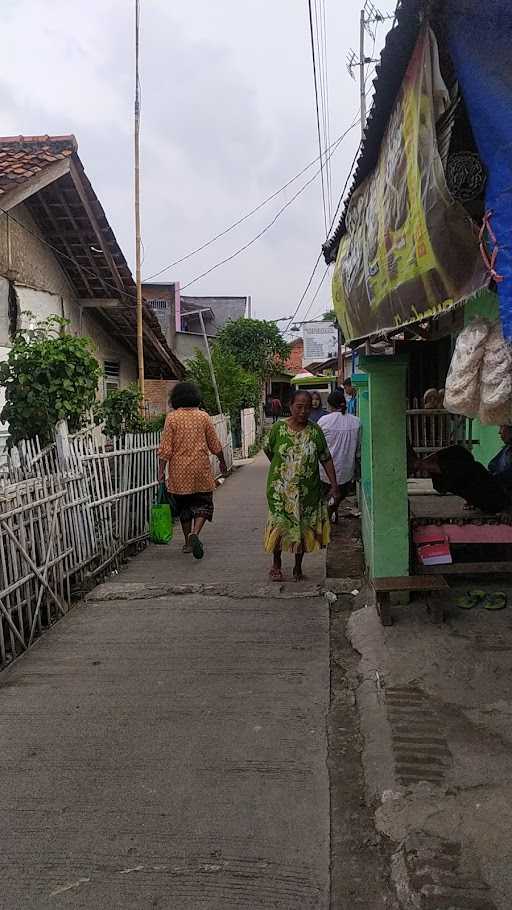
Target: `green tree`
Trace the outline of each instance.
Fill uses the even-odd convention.
[[[259,376],[254,375],[243,369],[239,364],[233,354],[227,353],[222,350],[216,345],[212,352],[212,359],[216,376],[223,412],[229,414],[234,426],[239,425],[241,408],[258,407],[261,399],[261,382]],[[216,399],[208,362],[206,357],[201,351],[197,350],[194,359],[187,364],[187,378],[199,387],[204,407],[211,414],[216,414],[218,410]]]
[[[261,320],[241,318],[226,323],[217,336],[215,344],[215,350],[234,357],[237,364],[244,370],[257,376],[262,380],[271,375],[275,369],[276,361],[285,360],[289,353],[289,346],[284,339],[275,323]]]
[[[67,419],[70,431],[75,432],[84,425],[88,413],[94,404],[101,371],[99,365],[92,352],[93,348],[92,341],[86,337],[78,337],[66,331],[68,321],[56,316],[51,316],[45,320],[37,322],[33,328],[18,330],[6,362],[0,364],[0,383],[6,387],[6,402],[0,416],[2,420],[8,423],[11,444],[16,444],[22,439],[38,435],[44,445],[51,441],[54,428],[60,419]]]

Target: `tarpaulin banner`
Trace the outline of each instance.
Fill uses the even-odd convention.
[[[340,243],[333,279],[333,302],[341,326],[348,341],[438,314],[487,285],[488,277],[479,249],[478,232],[462,205],[454,200],[448,190],[436,138],[436,121],[449,105],[450,99],[440,71],[436,38],[427,26],[420,34],[384,136],[376,169],[354,193],[347,210],[346,223],[347,231]]]
[[[512,341],[512,24],[510,0],[486,0],[485,5],[478,0],[462,0],[457,4],[450,4],[445,23],[449,47],[461,87],[478,150],[488,172],[485,198],[491,228],[496,238],[497,255],[494,264],[495,273],[502,279],[497,285],[503,334],[507,341]],[[488,251],[493,251],[494,242],[491,238]]]
[[[338,331],[336,326],[328,322],[315,322],[307,323],[303,323],[303,331],[302,331],[304,343],[303,364],[305,367],[309,364],[320,361],[321,362],[325,361],[338,355]]]

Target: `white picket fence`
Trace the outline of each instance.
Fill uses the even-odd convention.
[[[212,418],[218,436],[222,446],[228,472],[232,469],[233,463],[233,444],[232,440],[230,418],[225,415],[217,415]],[[211,460],[215,478],[219,477],[221,473],[218,459],[212,455]]]
[[[242,458],[248,458],[250,449],[256,443],[256,428],[255,409],[252,408],[241,410],[241,440]]]
[[[0,669],[6,666],[69,609],[72,601],[110,572],[119,569],[128,556],[144,546],[148,540],[150,512],[158,481],[158,461],[159,433],[133,434],[107,441],[97,429],[69,437],[62,427],[54,444],[42,451],[37,440],[27,440],[12,450],[0,471]],[[213,419],[223,446],[228,469],[232,466],[233,458],[229,421],[221,415]],[[214,469],[217,477],[221,471],[215,458]]]

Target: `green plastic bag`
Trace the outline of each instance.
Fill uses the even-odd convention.
[[[173,534],[173,518],[170,504],[169,503],[164,482],[159,485],[156,502],[151,508],[150,527],[150,538],[153,543],[158,544],[167,544],[172,540]]]

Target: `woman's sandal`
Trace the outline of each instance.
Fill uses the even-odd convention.
[[[276,567],[272,567],[269,572],[270,579],[274,582],[284,582],[285,579],[281,568]]]
[[[191,547],[191,551],[195,559],[199,560],[203,558],[204,552],[204,548],[202,543],[197,534],[191,533],[188,538],[188,545]]]

